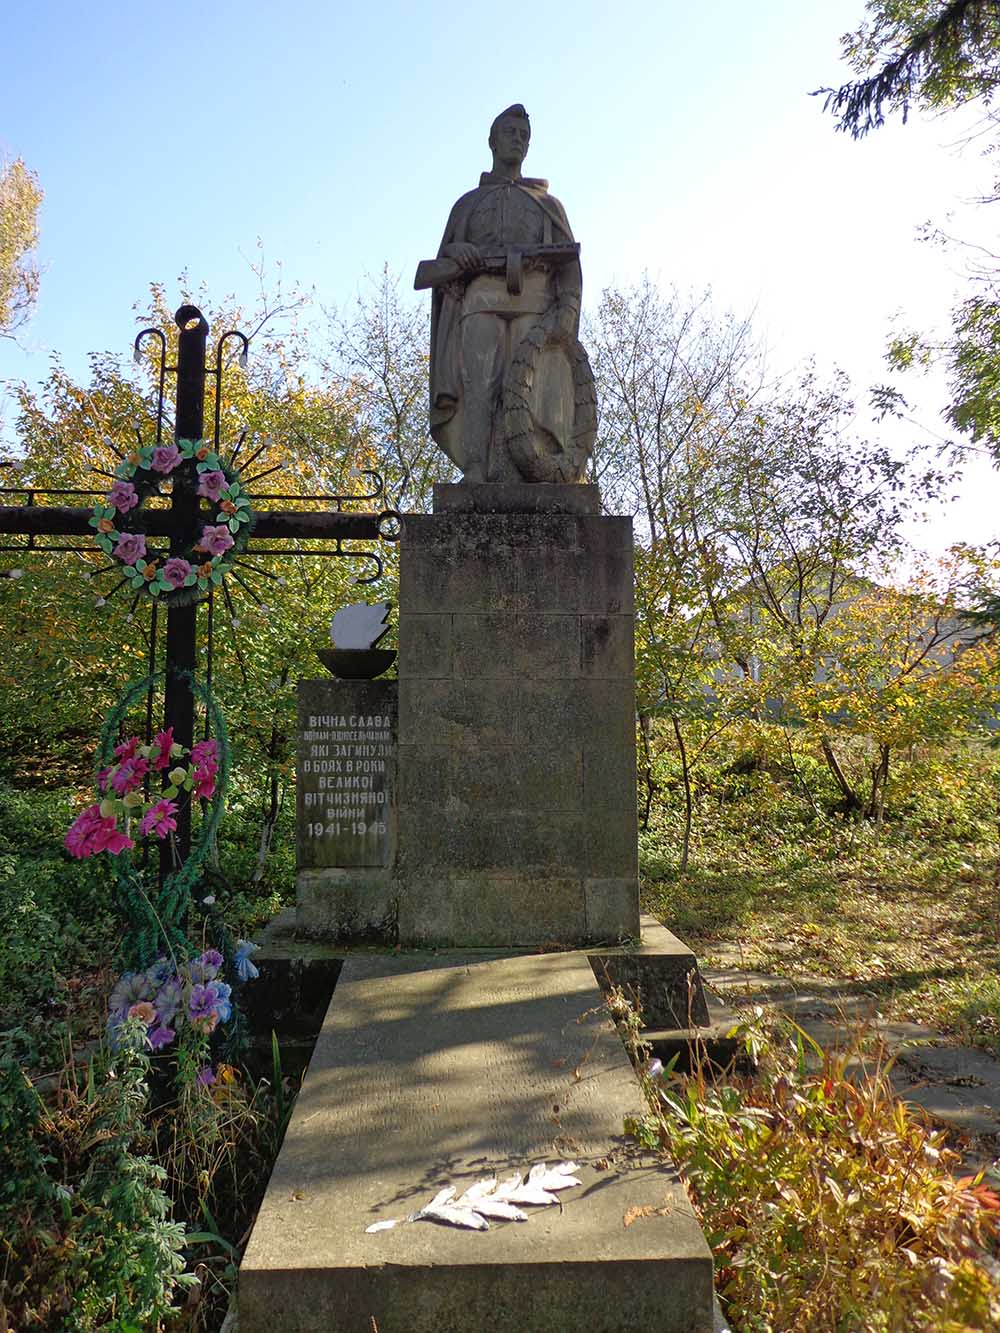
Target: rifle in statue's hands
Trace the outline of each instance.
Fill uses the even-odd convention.
[[[508,291],[514,294],[520,292],[522,283],[522,260],[541,259],[554,266],[560,266],[579,259],[580,243],[563,243],[509,248],[502,250],[484,250],[480,252],[480,265],[471,269],[464,269],[455,259],[441,258],[422,261],[418,264],[414,284],[416,290],[438,287],[461,277],[471,279],[484,273],[506,273]]]

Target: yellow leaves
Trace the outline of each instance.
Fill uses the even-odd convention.
[[[0,333],[13,331],[28,318],[37,296],[39,281],[38,272],[30,257],[38,242],[37,215],[43,195],[37,176],[26,167],[22,159],[18,158],[10,162],[0,161],[0,311]]]

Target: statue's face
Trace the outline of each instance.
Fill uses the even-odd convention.
[[[494,130],[491,147],[500,161],[520,165],[527,153],[530,139],[530,126],[523,118],[510,116],[501,120]]]

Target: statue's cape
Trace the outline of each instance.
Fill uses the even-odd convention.
[[[457,466],[464,470],[465,460],[461,456],[460,433],[447,429],[455,415],[461,392],[458,328],[462,300],[448,287],[435,289],[432,299],[430,350],[430,424],[432,437]],[[461,196],[452,208],[438,252],[439,258],[445,245],[465,240],[468,222],[474,208],[490,192],[511,184],[510,179],[491,172],[483,172],[478,187]],[[548,193],[548,180],[523,177],[512,183],[536,203],[551,224],[553,242],[572,242],[574,238],[563,205]]]

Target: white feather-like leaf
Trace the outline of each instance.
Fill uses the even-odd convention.
[[[518,1189],[506,1195],[506,1200],[511,1203],[538,1206],[550,1205],[558,1202],[557,1195],[548,1192],[528,1182],[524,1182]]]
[[[475,1211],[485,1217],[520,1222],[528,1220],[528,1215],[509,1201],[489,1197],[478,1201],[475,1206]]]
[[[545,1162],[531,1169],[527,1182],[548,1191],[555,1191],[579,1185],[583,1182],[572,1173],[580,1169],[577,1163],[571,1162],[563,1162],[549,1168]]]
[[[447,1187],[438,1192],[422,1212],[442,1206],[448,1203],[454,1198],[456,1191],[456,1187]]]
[[[473,1206],[484,1197],[492,1195],[497,1187],[497,1178],[493,1176],[482,1179],[468,1188],[458,1201],[460,1205]]]
[[[523,1178],[520,1174],[515,1174],[502,1182],[496,1187],[495,1194],[495,1198],[507,1198],[522,1186]]]
[[[409,1221],[428,1220],[480,1231],[489,1229],[488,1217],[518,1222],[527,1221],[529,1216],[516,1205],[548,1206],[559,1202],[556,1192],[583,1183],[573,1173],[580,1169],[575,1162],[562,1162],[549,1167],[547,1163],[539,1163],[531,1169],[526,1180],[521,1174],[515,1174],[498,1183],[496,1176],[487,1177],[475,1182],[456,1200],[457,1187],[451,1186],[441,1189],[425,1207],[403,1219],[388,1220],[372,1224],[365,1230],[370,1233],[391,1229],[401,1220]]]
[[[417,1220],[423,1219],[442,1222],[452,1225],[469,1229],[484,1230],[489,1229],[489,1224],[485,1218],[471,1208],[464,1208],[455,1204],[444,1203],[436,1205],[432,1204],[422,1209],[415,1215]]]

